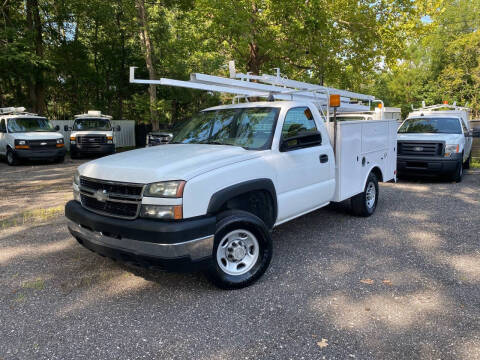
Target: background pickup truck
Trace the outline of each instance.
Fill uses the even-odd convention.
[[[272,257],[271,230],[276,226],[329,204],[351,198],[352,213],[366,217],[374,213],[379,197],[378,182],[396,179],[396,135],[397,125],[395,120],[349,121],[338,123],[335,156],[332,148],[334,128],[332,123],[326,123],[314,104],[297,101],[279,101],[236,104],[205,109],[186,124],[167,145],[136,150],[105,157],[80,166],[74,180],[74,200],[66,205],[69,230],[81,245],[101,254],[136,264],[160,266],[169,270],[202,269],[217,286],[224,288],[239,288],[251,284],[265,272]]]

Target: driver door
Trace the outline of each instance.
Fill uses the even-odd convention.
[[[280,143],[287,138],[291,138],[303,134],[314,133],[320,131],[322,138],[320,144],[316,144],[299,148],[279,150],[278,161],[276,161],[278,205],[278,222],[283,222],[319,207],[327,203],[332,199],[335,188],[335,172],[333,151],[324,127],[318,127],[308,107],[296,107],[288,110],[284,120]]]
[[[464,154],[463,159],[464,163],[467,160],[470,155],[472,147],[473,142],[473,138],[470,136],[468,136],[469,132],[469,130],[463,121],[464,120],[459,121],[461,122],[465,140]]]
[[[5,155],[6,153],[7,137],[6,128],[6,121],[5,119],[1,119],[0,122],[0,153],[1,155]]]

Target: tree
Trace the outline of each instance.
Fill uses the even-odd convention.
[[[150,38],[149,22],[144,0],[137,0],[135,1],[138,13],[139,33],[146,64],[150,80],[156,79],[156,73],[153,60],[154,52],[153,45]],[[150,113],[153,130],[158,130],[159,128],[157,109],[157,105],[156,86],[151,84],[149,85],[150,107]]]

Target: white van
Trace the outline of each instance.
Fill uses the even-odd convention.
[[[471,129],[469,119],[470,109],[454,105],[441,104],[418,109],[411,112],[407,118],[398,129],[398,147],[397,168],[399,175],[405,174],[434,175],[447,175],[454,181],[458,182],[462,181],[463,170],[470,167],[473,133]]]
[[[73,127],[65,126],[65,131],[71,131],[70,136],[70,153],[72,158],[76,158],[85,155],[109,155],[115,153],[115,131],[121,131],[120,126],[113,127],[111,122],[112,116],[104,115],[99,111],[90,110],[85,114],[76,115]]]
[[[34,114],[26,112],[24,107],[11,107],[7,108],[0,108],[0,154],[6,158],[8,165],[16,165],[22,160],[51,160],[59,162],[63,162],[66,151],[64,145],[64,139],[62,134],[58,133],[59,127],[53,127],[49,120],[44,117]]]

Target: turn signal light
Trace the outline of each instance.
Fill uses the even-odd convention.
[[[177,205],[175,206],[174,207],[174,219],[179,220],[183,218],[183,206],[181,205]]]
[[[61,148],[65,146],[64,145],[63,143],[57,143],[56,146],[57,148]]]
[[[107,136],[107,140],[113,140],[113,136]]]
[[[29,145],[15,145],[15,149],[28,149],[30,148]]]

